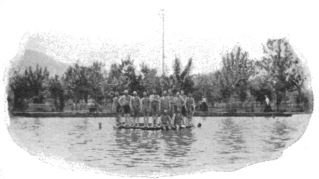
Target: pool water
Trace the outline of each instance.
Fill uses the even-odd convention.
[[[202,123],[201,128],[184,129],[177,131],[154,131],[126,129],[114,129],[115,119],[111,118],[31,118],[13,117],[8,128],[14,141],[33,155],[55,156],[61,157],[67,161],[76,162],[110,173],[136,176],[157,174],[170,175],[194,173],[205,170],[224,171],[234,171],[249,165],[277,158],[281,155],[282,151],[299,139],[305,131],[311,116],[303,114],[290,117],[207,117],[193,117],[194,124]],[[102,129],[99,129],[99,123],[102,123]]]

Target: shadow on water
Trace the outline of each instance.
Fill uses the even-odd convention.
[[[244,139],[244,136],[242,130],[243,130],[240,126],[236,124],[232,118],[225,118],[227,119],[222,119],[220,125],[221,129],[216,132],[215,135],[219,148],[218,146],[217,153],[221,155],[220,156],[219,158],[226,160],[230,163],[234,163],[238,160],[243,159],[242,154],[244,153],[248,153],[246,142]]]
[[[272,152],[281,151],[285,148],[287,147],[287,141],[291,140],[290,134],[293,129],[288,126],[285,122],[280,121],[276,121],[273,125],[271,131],[271,135],[268,136],[266,140],[262,140],[264,141],[266,145],[264,147],[265,150],[268,151]]]

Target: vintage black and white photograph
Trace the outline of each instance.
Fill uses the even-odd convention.
[[[198,173],[221,172],[232,173],[265,163],[270,166],[282,157],[285,150],[298,144],[309,126],[314,109],[313,70],[317,67],[309,67],[310,61],[301,49],[309,36],[302,37],[296,27],[308,24],[307,20],[297,19],[298,15],[293,15],[301,5],[295,4],[290,7],[288,2],[276,6],[277,2],[243,3],[234,1],[221,3],[169,1],[80,1],[60,2],[50,1],[30,3],[18,1],[18,5],[5,0],[2,13],[8,15],[20,12],[4,19],[3,32],[16,34],[13,40],[0,50],[6,52],[6,65],[3,80],[3,115],[7,119],[4,130],[15,149],[24,152],[39,162],[58,167],[95,172],[108,176],[127,177],[176,177],[186,175],[194,178]],[[12,178],[20,178],[19,171],[3,173]],[[296,162],[300,168],[305,164]],[[302,17],[310,17],[309,13]],[[38,177],[47,175],[34,175]]]

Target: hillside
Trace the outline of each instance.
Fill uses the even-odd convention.
[[[69,65],[65,63],[60,62],[40,52],[32,50],[26,49],[24,53],[20,58],[13,61],[12,65],[12,69],[14,70],[18,70],[18,68],[20,72],[24,72],[25,69],[31,66],[34,70],[35,69],[37,64],[41,67],[47,67],[47,69],[50,73],[50,77],[51,76],[57,75],[62,76],[68,67]]]

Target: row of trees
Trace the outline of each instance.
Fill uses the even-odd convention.
[[[233,101],[253,101],[264,102],[266,94],[271,99],[275,98],[278,107],[287,97],[287,94],[298,93],[292,100],[297,104],[309,104],[312,99],[312,92],[307,88],[306,84],[307,80],[306,67],[297,56],[289,43],[286,39],[277,39],[275,40],[268,40],[266,44],[263,47],[264,54],[262,58],[258,60],[249,58],[248,52],[244,51],[241,47],[237,46],[230,52],[226,54],[222,57],[222,68],[209,74],[201,74],[195,76],[196,96],[199,97],[203,95],[207,97],[210,102],[222,102],[230,103]]]
[[[42,68],[37,65],[34,71],[31,66],[22,73],[21,75],[18,71],[14,71],[13,76],[9,78],[9,83],[10,89],[14,95],[13,104],[13,110],[24,110],[27,102],[31,100],[35,103],[43,103],[45,99],[52,98],[55,106],[58,111],[63,111],[64,105],[65,100],[72,99],[76,102],[82,99],[87,103],[90,94],[95,100],[101,99],[102,94],[100,90],[104,80],[103,69],[102,63],[94,62],[91,66],[87,67],[76,64],[74,66],[70,66],[62,77],[55,75],[54,77],[50,77],[49,73],[46,68]]]
[[[183,69],[179,58],[175,58],[173,68],[173,74],[166,76],[157,76],[157,68],[151,68],[143,63],[142,63],[138,72],[133,60],[132,61],[129,56],[127,59],[122,61],[121,64],[112,64],[110,71],[107,77],[107,81],[106,86],[108,86],[110,92],[118,91],[122,92],[126,89],[131,93],[136,90],[140,95],[146,90],[149,94],[155,89],[160,95],[163,90],[171,89],[174,92],[184,90],[186,93],[194,91],[194,86],[193,77],[191,74],[192,58],[189,59],[187,64]]]
[[[281,103],[285,98],[287,92],[297,92],[296,102],[301,103],[310,98],[305,97],[305,84],[307,76],[305,73],[303,65],[286,39],[267,40],[267,44],[263,46],[264,56],[258,60],[250,58],[248,52],[244,50],[239,46],[235,46],[232,51],[227,53],[222,56],[222,68],[207,74],[199,74],[195,75],[191,73],[193,62],[191,57],[183,69],[179,58],[175,58],[173,65],[173,73],[168,76],[158,76],[156,68],[151,68],[143,63],[138,70],[130,56],[118,63],[111,64],[109,72],[105,71],[104,64],[95,61],[91,66],[82,66],[78,64],[69,67],[65,73],[60,77],[58,76],[50,77],[46,68],[43,69],[37,66],[34,71],[30,68],[25,70],[24,75],[17,72],[10,78],[10,88],[14,95],[14,110],[22,110],[25,99],[33,98],[35,103],[43,103],[44,98],[52,98],[57,109],[62,111],[64,106],[64,101],[71,99],[76,103],[83,99],[87,104],[89,96],[99,103],[104,99],[111,99],[114,91],[123,92],[126,88],[130,92],[137,91],[140,95],[144,91],[150,92],[155,89],[160,93],[164,90],[172,89],[174,92],[183,90],[187,93],[192,92],[197,101],[204,97],[210,102],[220,102],[231,103],[234,101],[258,101],[263,102],[266,94],[271,100],[275,95],[277,103]]]
[[[99,62],[95,62],[90,66],[82,66],[77,63],[69,67],[61,77],[57,76],[51,77],[47,69],[37,66],[34,71],[31,66],[22,74],[17,71],[15,71],[13,76],[9,78],[10,89],[14,95],[13,110],[24,110],[24,108],[30,99],[35,103],[43,103],[45,99],[51,98],[52,99],[57,110],[62,111],[67,100],[71,99],[75,104],[82,100],[88,103],[88,99],[93,98],[99,105],[105,99],[111,99],[116,91],[123,92],[126,88],[131,93],[136,90],[140,95],[145,91],[151,92],[155,90],[161,93],[163,89],[172,89],[175,91],[183,89],[187,92],[193,92],[194,86],[190,73],[192,59],[190,59],[184,70],[182,70],[180,60],[176,58],[174,66],[174,74],[167,77],[163,77],[157,76],[157,71],[155,68],[151,68],[144,64],[141,64],[139,72],[129,55],[126,60],[122,60],[120,64],[113,63],[108,73],[106,72],[103,64]]]

